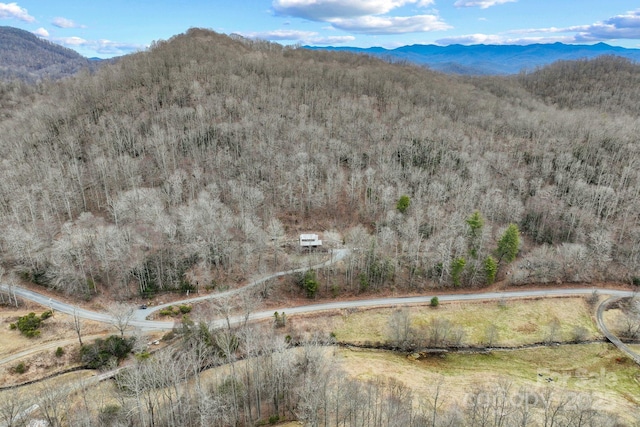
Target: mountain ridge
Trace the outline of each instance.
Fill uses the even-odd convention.
[[[392,61],[406,61],[427,66],[436,71],[455,74],[476,75],[501,75],[516,74],[522,71],[531,71],[561,60],[572,60],[591,59],[605,55],[619,56],[636,62],[640,61],[640,49],[630,49],[606,44],[601,42],[593,45],[573,45],[558,42],[550,44],[510,45],[496,45],[488,44],[466,45],[455,44],[446,46],[418,44],[401,46],[394,49],[388,49],[381,47],[362,48],[348,47],[322,47],[304,46],[304,49],[338,51],[366,54]]]
[[[31,82],[47,79],[55,80],[73,75],[83,68],[93,69],[97,63],[86,58],[75,51],[38,37],[32,33],[18,28],[6,26],[0,26],[0,78],[5,80],[16,79]]]

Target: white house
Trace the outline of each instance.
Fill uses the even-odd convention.
[[[322,240],[319,240],[317,234],[301,234],[299,237],[300,246],[303,247],[315,247],[322,246]]]

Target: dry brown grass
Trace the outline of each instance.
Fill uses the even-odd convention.
[[[24,336],[17,330],[10,330],[10,324],[16,322],[18,318],[32,312],[39,315],[47,309],[42,307],[31,305],[24,309],[16,309],[4,308],[0,313],[0,359],[4,362],[0,366],[0,386],[8,386],[25,383],[29,381],[45,378],[78,366],[78,356],[79,344],[76,332],[71,325],[72,317],[61,313],[54,313],[54,316],[43,321],[40,328],[40,336],[35,338],[28,338]],[[85,342],[89,342],[89,337],[113,332],[109,326],[101,323],[83,320],[83,326],[82,335]],[[21,374],[14,371],[19,363],[23,363],[27,370]],[[63,349],[64,354],[58,358],[55,353],[58,346]]]
[[[31,312],[33,312],[39,315],[48,309],[39,307],[35,307],[26,310],[24,309],[17,310],[5,309],[0,310],[0,359],[10,355],[27,349],[33,346],[56,341],[77,339],[77,335],[71,325],[72,317],[62,313],[54,313],[54,316],[46,320],[42,323],[40,336],[35,338],[28,338],[24,336],[17,330],[10,330],[10,324],[16,322],[18,317],[26,315]],[[103,323],[83,320],[82,335],[93,335],[105,332],[110,332],[114,330]]]
[[[486,343],[488,328],[495,327],[499,336],[492,345],[516,346],[545,341],[549,336],[552,322],[558,321],[559,328],[555,338],[559,341],[571,341],[575,339],[574,328],[579,327],[586,329],[585,339],[602,338],[592,317],[592,311],[584,299],[578,298],[557,298],[526,300],[511,300],[504,302],[464,302],[442,303],[439,307],[419,306],[404,308],[380,308],[360,310],[344,310],[336,314],[306,317],[298,316],[290,319],[297,328],[305,330],[324,330],[327,334],[333,332],[339,341],[360,344],[368,342],[386,342],[390,339],[389,320],[394,310],[405,309],[411,313],[413,330],[423,334],[430,321],[435,318],[446,319],[453,325],[463,328],[466,336],[462,343],[468,345],[481,345]]]
[[[415,360],[394,352],[355,349],[342,349],[336,352],[341,367],[352,377],[364,380],[382,376],[389,377],[399,381],[413,390],[417,400],[430,396],[436,384],[440,382],[448,403],[462,402],[466,393],[476,386],[506,381],[512,384],[514,391],[523,386],[532,391],[551,385],[566,390],[589,393],[596,397],[600,407],[616,413],[635,413],[640,402],[640,372],[637,366],[614,347],[606,344],[585,344],[547,348],[494,352],[490,354],[464,354],[452,353]],[[545,378],[553,378],[552,382],[547,382]]]

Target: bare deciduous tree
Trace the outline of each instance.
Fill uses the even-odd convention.
[[[120,332],[121,337],[123,337],[125,332],[134,316],[136,308],[133,305],[125,303],[116,303],[118,302],[110,304],[107,308],[107,312],[111,317],[111,323],[116,330]]]

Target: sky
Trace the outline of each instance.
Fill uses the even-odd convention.
[[[14,2],[0,3],[0,26],[12,26],[32,32],[44,39],[72,48],[87,57],[107,58],[144,50],[154,41],[166,40],[193,27],[207,28],[217,32],[267,40],[286,45],[341,46],[393,48],[413,44],[521,44],[561,42],[575,44],[591,44],[599,42],[630,48],[640,48],[640,2],[635,0],[227,0],[22,0]]]

